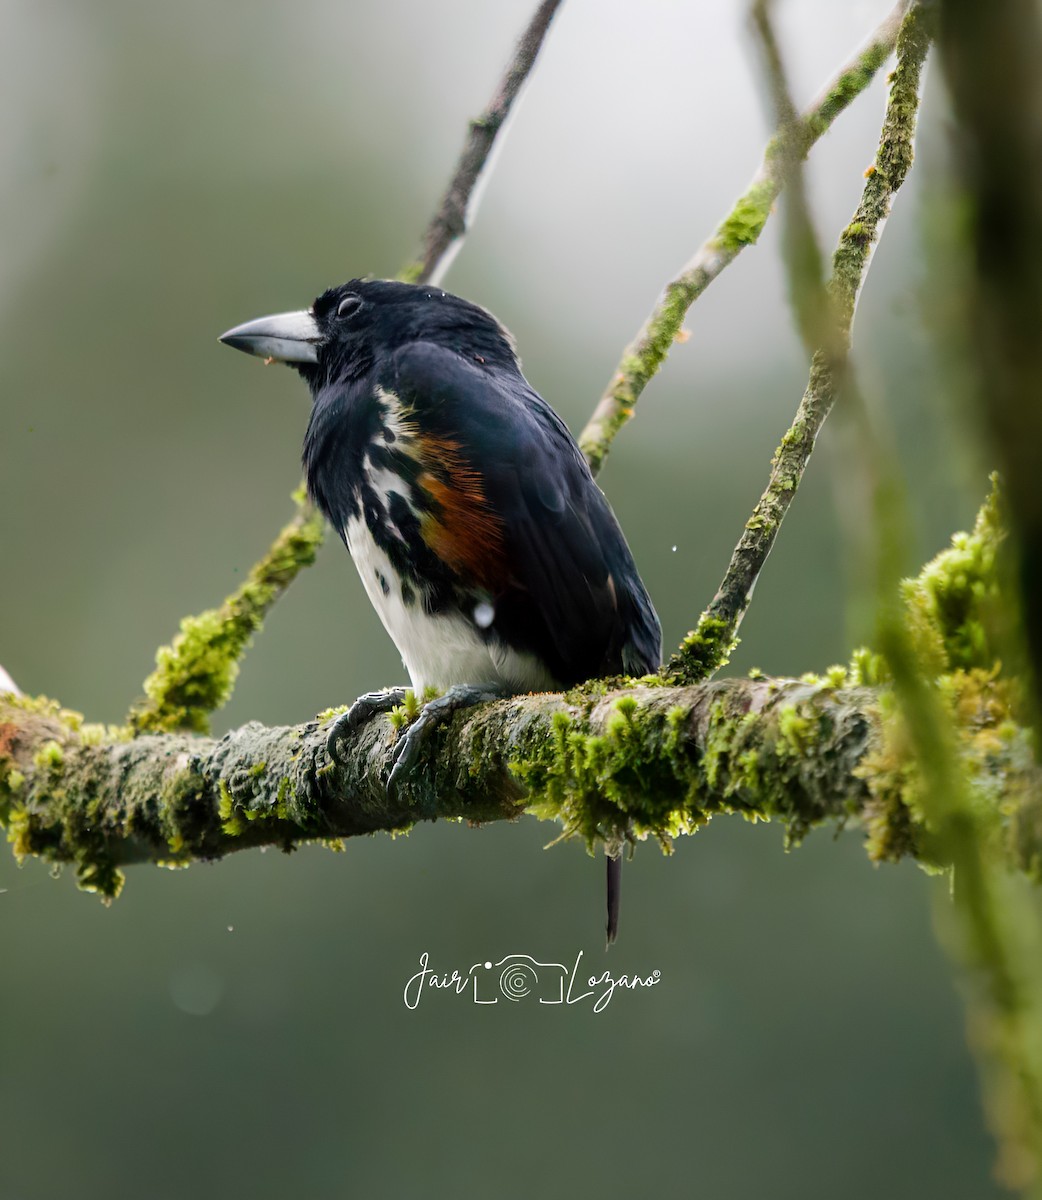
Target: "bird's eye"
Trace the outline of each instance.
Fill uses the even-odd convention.
[[[362,301],[359,296],[352,294],[345,297],[339,304],[337,310],[337,317],[342,319],[350,317],[359,310],[362,305]]]

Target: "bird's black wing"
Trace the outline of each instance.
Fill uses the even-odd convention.
[[[468,466],[480,476],[486,501],[501,522],[508,577],[495,599],[494,632],[510,645],[538,651],[562,685],[614,673],[643,674],[660,665],[661,637],[659,624],[620,527],[566,426],[517,370],[499,365],[492,367],[431,343],[414,343],[395,353],[387,382],[414,410],[419,428],[432,439],[455,442]]]

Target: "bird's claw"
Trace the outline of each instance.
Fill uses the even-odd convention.
[[[401,734],[392,754],[392,767],[386,786],[388,800],[396,801],[401,784],[406,780],[416,763],[425,742],[436,727],[460,709],[474,706],[488,700],[500,698],[502,693],[494,688],[475,685],[455,685],[444,694],[427,702],[414,722]]]
[[[341,714],[331,725],[327,735],[326,748],[329,756],[338,766],[343,767],[347,765],[339,752],[338,743],[346,738],[377,714],[390,711],[405,702],[407,688],[395,687],[363,694],[354,701],[346,713]]]

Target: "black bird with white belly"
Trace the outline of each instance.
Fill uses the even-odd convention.
[[[367,592],[403,660],[414,690],[442,690],[400,740],[388,787],[395,789],[415,763],[423,738],[435,722],[463,705],[522,692],[561,690],[595,677],[653,673],[662,661],[660,624],[616,519],[565,424],[524,378],[510,334],[484,309],[436,288],[385,281],[353,280],[320,296],[309,310],[262,318],[229,330],[220,340],[236,348],[295,366],[311,388],[313,407],[302,453],[309,493],[349,548]],[[361,697],[330,733],[330,752],[335,757],[338,736],[403,699],[402,688]],[[608,859],[608,939],[613,941],[617,927],[621,859]]]

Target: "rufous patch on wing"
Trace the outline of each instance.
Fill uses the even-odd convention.
[[[422,461],[427,468],[417,479],[417,484],[434,503],[434,508],[423,516],[421,523],[422,536],[430,548],[462,579],[495,592],[505,585],[507,572],[502,524],[488,504],[480,474],[464,460],[458,442],[424,434],[418,439],[422,448]]]

